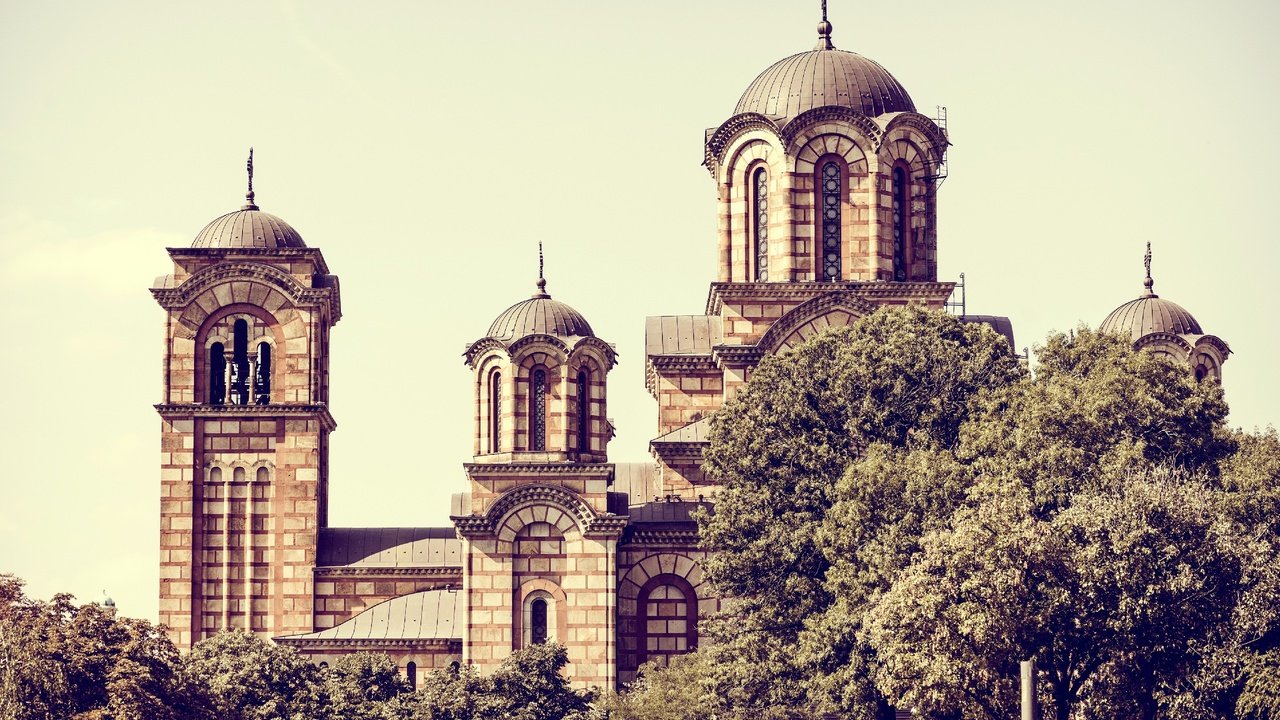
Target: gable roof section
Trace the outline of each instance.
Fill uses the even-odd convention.
[[[315,632],[276,638],[277,642],[303,644],[370,641],[461,640],[464,622],[461,592],[454,590],[427,590],[386,600],[369,608],[352,618],[331,628]]]

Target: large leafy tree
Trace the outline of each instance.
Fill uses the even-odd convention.
[[[953,447],[976,395],[1015,382],[1023,373],[1007,342],[984,325],[966,324],[954,317],[917,308],[882,309],[848,327],[827,331],[789,353],[766,358],[754,371],[745,389],[714,416],[705,469],[723,487],[714,513],[703,517],[700,526],[704,544],[717,553],[707,563],[708,576],[728,599],[726,612],[705,627],[712,641],[731,649],[719,667],[721,689],[737,706],[754,708],[764,716],[787,717],[790,710],[808,704],[806,684],[821,668],[801,655],[798,641],[807,623],[828,609],[835,597],[824,580],[832,559],[822,549],[818,533],[834,500],[835,483],[871,445],[926,451]]]
[[[219,718],[230,720],[308,720],[325,716],[326,708],[318,669],[294,650],[273,644],[244,631],[226,631],[196,643],[184,660],[184,674],[192,686],[200,688]]]
[[[63,718],[118,720],[205,718],[205,709],[179,675],[178,652],[159,627],[144,621],[117,617],[114,611],[94,604],[76,605],[70,595],[58,595],[46,602],[25,597],[20,580],[10,575],[0,575],[0,717],[16,720]]]

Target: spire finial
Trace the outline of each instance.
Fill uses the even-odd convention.
[[[819,38],[818,42],[815,46],[814,50],[830,50],[835,49],[831,39],[832,25],[828,22],[827,15],[827,4],[826,0],[822,0],[821,5],[821,21],[817,27]]]
[[[539,264],[537,286],[538,290],[533,297],[538,298],[549,298],[550,296],[545,292],[546,282],[544,275],[544,263],[543,244],[539,240],[538,247],[538,258]]]
[[[1151,273],[1152,254],[1151,247],[1149,240],[1146,244],[1146,252],[1144,256],[1144,263],[1146,274],[1144,281],[1144,285],[1145,291],[1143,297],[1157,297],[1153,291],[1153,279]]]
[[[253,188],[253,174],[254,170],[253,161],[253,148],[250,146],[248,159],[246,165],[248,180],[246,199],[246,204],[242,206],[242,210],[259,210],[255,203],[255,194]]]

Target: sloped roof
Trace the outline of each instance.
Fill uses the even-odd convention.
[[[461,640],[465,621],[461,592],[454,590],[427,590],[390,599],[369,608],[347,621],[328,629],[310,633],[276,638],[279,642],[335,641]]]
[[[1016,347],[1011,320],[1007,317],[1002,316],[980,315],[965,315],[958,317],[962,322],[969,323],[979,323],[988,325],[999,334],[1006,338],[1011,348],[1016,351]]]
[[[698,315],[680,315],[678,316],[654,316],[646,318],[645,335],[646,355],[710,355],[713,347],[723,343],[723,320],[720,316]]]
[[[651,444],[672,443],[690,443],[707,442],[709,438],[710,418],[706,417],[683,426],[651,440]]]
[[[443,528],[327,528],[320,531],[317,565],[323,567],[341,566],[367,568],[374,567],[397,568],[420,567],[461,567],[463,563],[463,546],[453,527]]]

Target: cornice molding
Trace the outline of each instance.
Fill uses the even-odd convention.
[[[238,417],[246,417],[255,419],[275,417],[303,417],[319,419],[328,431],[336,430],[337,424],[326,405],[322,403],[297,405],[283,404],[251,405],[168,404],[155,404],[155,408],[162,418],[167,420],[178,419],[216,418],[228,419]]]
[[[619,546],[624,547],[639,545],[649,546],[656,545],[667,545],[698,546],[700,540],[698,532],[694,530],[644,529],[633,528]]]
[[[803,302],[827,293],[844,292],[861,298],[907,302],[933,301],[942,303],[950,295],[954,287],[953,282],[898,282],[884,281],[868,282],[856,281],[852,282],[784,282],[778,283],[756,282],[717,282],[710,285],[705,313],[709,315],[719,315],[726,303],[736,304],[766,300]]]
[[[777,123],[772,119],[759,113],[749,112],[732,116],[719,126],[708,131],[704,146],[704,165],[715,178],[717,169],[724,159],[724,154],[727,149],[739,135],[754,130],[762,130],[769,133],[781,140],[782,136]]]
[[[234,256],[269,257],[275,259],[307,258],[315,262],[318,274],[329,274],[329,269],[320,249],[316,247],[288,248],[247,247],[241,248],[207,247],[203,248],[181,247],[169,247],[165,249],[171,258],[192,257],[199,257],[223,259]]]
[[[462,640],[458,638],[379,639],[372,638],[352,639],[326,638],[300,638],[284,636],[272,639],[278,644],[314,650],[327,649],[344,649],[353,647],[383,649],[393,649],[442,646],[461,651]]]
[[[452,577],[461,575],[463,568],[458,566],[418,567],[359,567],[337,566],[321,566],[313,568],[313,572],[316,577],[340,577],[344,576],[361,577],[379,577],[383,576],[392,577],[417,576],[442,577]]]

